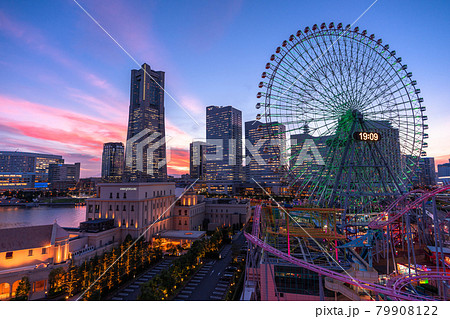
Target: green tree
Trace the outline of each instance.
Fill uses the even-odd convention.
[[[50,271],[48,280],[49,284],[49,291],[48,293],[49,297],[55,296],[61,294],[65,291],[64,287],[65,277],[66,272],[65,271],[61,266]]]
[[[65,279],[64,284],[65,289],[64,289],[67,293],[69,297],[73,296],[79,289],[80,280],[78,268],[75,265],[71,265],[65,275]]]
[[[31,286],[28,277],[24,276],[19,283],[17,288],[15,298],[12,299],[14,300],[28,300],[28,297],[30,292]]]

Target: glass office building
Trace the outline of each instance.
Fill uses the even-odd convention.
[[[119,142],[111,142],[104,144],[102,156],[102,180],[106,182],[121,182],[123,173],[124,165],[124,153],[125,149],[123,143]]]
[[[167,179],[166,151],[165,138],[164,105],[164,95],[165,73],[161,71],[155,71],[151,69],[149,65],[144,63],[141,69],[131,71],[131,83],[129,117],[126,151],[126,175],[128,180],[133,181],[155,181]]]
[[[213,181],[224,180],[239,181],[243,180],[242,160],[242,115],[241,111],[230,106],[208,106],[206,109],[206,139],[208,144],[206,158],[206,181]]]
[[[45,154],[35,153],[2,151],[4,152],[0,152],[0,189],[23,189],[46,188],[48,187],[48,182],[49,166],[52,164],[64,164],[64,159],[59,155]]]

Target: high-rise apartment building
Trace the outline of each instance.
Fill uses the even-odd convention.
[[[102,156],[102,180],[109,182],[120,182],[122,178],[124,166],[124,147],[123,143],[119,142],[112,142],[104,144]]]
[[[280,184],[280,180],[287,168],[287,161],[285,145],[285,126],[277,122],[267,123],[262,123],[254,120],[245,123],[245,153],[246,157],[245,166],[246,180],[250,182],[254,180],[259,183]]]
[[[206,159],[207,143],[199,141],[195,141],[190,144],[190,176],[191,178],[203,180],[205,178],[206,166]]]
[[[167,179],[166,150],[165,139],[164,104],[164,95],[165,73],[161,71],[155,71],[151,69],[149,65],[144,63],[141,69],[131,71],[131,84],[129,118],[126,151],[125,157],[126,173],[127,179],[131,181],[155,181]]]
[[[239,181],[243,179],[242,168],[242,115],[241,111],[230,106],[208,106],[206,109],[206,139],[208,144],[206,158],[206,180],[210,181],[225,180]]]

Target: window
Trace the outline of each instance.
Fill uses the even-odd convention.
[[[121,198],[119,197],[119,193],[117,193],[116,196],[117,199]]]
[[[13,252],[6,252],[6,257],[5,255],[6,259],[12,259],[13,257]]]
[[[47,248],[42,248],[42,252],[43,256],[45,254],[47,254]]]
[[[179,220],[179,225],[181,225],[181,220]]]
[[[134,226],[134,221],[135,220],[131,219],[131,226]]]
[[[110,211],[112,211],[112,205],[110,205],[109,208]]]
[[[184,211],[185,215],[186,217],[187,215],[187,210]]]
[[[123,196],[124,199],[128,198],[126,197],[126,193],[124,193]]]
[[[112,200],[113,196],[113,193],[111,191],[109,199],[110,197]]]
[[[131,205],[131,211],[134,211],[134,205]]]
[[[126,211],[126,206],[124,204],[123,209],[123,211]]]
[[[116,205],[116,211],[119,211],[119,205]]]
[[[33,256],[33,250],[29,250],[28,252],[28,256]]]
[[[164,189],[164,191],[164,196],[166,193]]]
[[[147,198],[147,192],[145,192],[145,198]]]
[[[93,205],[89,205],[89,213],[92,213],[93,207]]]
[[[123,219],[122,224],[124,227],[125,225],[125,219]]]
[[[185,219],[185,225],[187,225],[187,221]]]
[[[181,216],[181,208],[179,211],[179,215]]]

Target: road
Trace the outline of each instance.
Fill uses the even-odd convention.
[[[127,300],[125,301],[137,300],[140,293],[140,286],[150,280],[158,274],[164,269],[167,269],[172,264],[173,260],[171,257],[170,259],[166,259],[156,265],[138,277],[132,282],[125,287],[118,291],[118,292],[110,299],[114,301],[118,301]]]
[[[232,262],[231,243],[223,247],[221,251],[221,259],[217,260],[207,261],[203,267],[197,272],[184,288],[177,296],[175,300],[179,301],[186,300],[198,301],[219,300],[223,300],[228,289],[230,280],[222,279],[226,267]],[[241,232],[233,237],[233,242],[237,243],[240,247],[244,243],[245,239]]]

